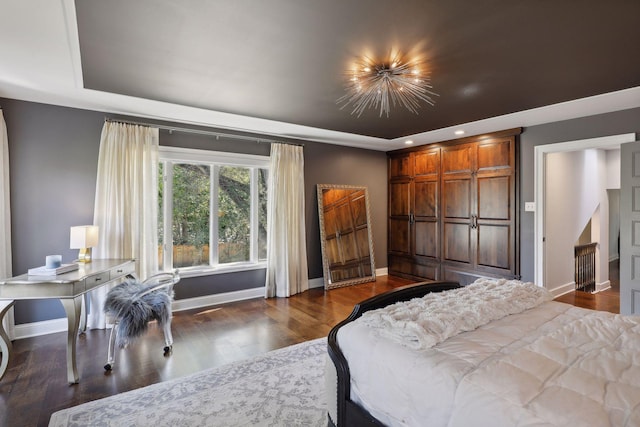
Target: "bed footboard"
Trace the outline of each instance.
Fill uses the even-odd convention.
[[[331,362],[327,362],[325,379],[326,380],[328,418],[328,425],[335,427],[382,426],[382,424],[364,409],[350,400],[350,374],[347,362],[337,343],[337,333],[340,328],[361,316],[364,312],[384,307],[395,302],[404,301],[420,297],[432,292],[439,292],[460,287],[459,283],[439,281],[420,283],[398,288],[370,298],[356,305],[349,317],[338,324],[331,330],[328,336],[328,354]]]

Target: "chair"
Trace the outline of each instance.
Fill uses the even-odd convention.
[[[165,272],[154,275],[141,282],[132,276],[127,276],[124,282],[116,286],[108,292],[104,307],[104,311],[112,321],[113,327],[110,334],[107,362],[103,369],[110,372],[115,364],[115,347],[124,348],[147,331],[149,321],[157,320],[163,331],[165,340],[164,355],[166,356],[172,352],[171,313],[171,306],[173,298],[173,286],[180,281],[179,273],[176,269],[173,273]]]

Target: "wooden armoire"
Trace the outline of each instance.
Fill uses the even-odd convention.
[[[388,152],[388,274],[416,279],[449,280],[466,285],[481,277],[519,278],[519,237],[517,143],[521,128]]]

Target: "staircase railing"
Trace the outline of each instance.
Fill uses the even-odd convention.
[[[574,250],[575,258],[575,289],[580,291],[591,292],[595,291],[596,277],[596,251],[597,243],[590,243],[588,244],[575,246]]]

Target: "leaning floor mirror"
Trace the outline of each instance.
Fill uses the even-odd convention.
[[[317,188],[320,231],[325,289],[329,289],[367,282],[375,281],[375,271],[373,245],[370,223],[370,213],[367,187],[361,186],[317,184]]]

